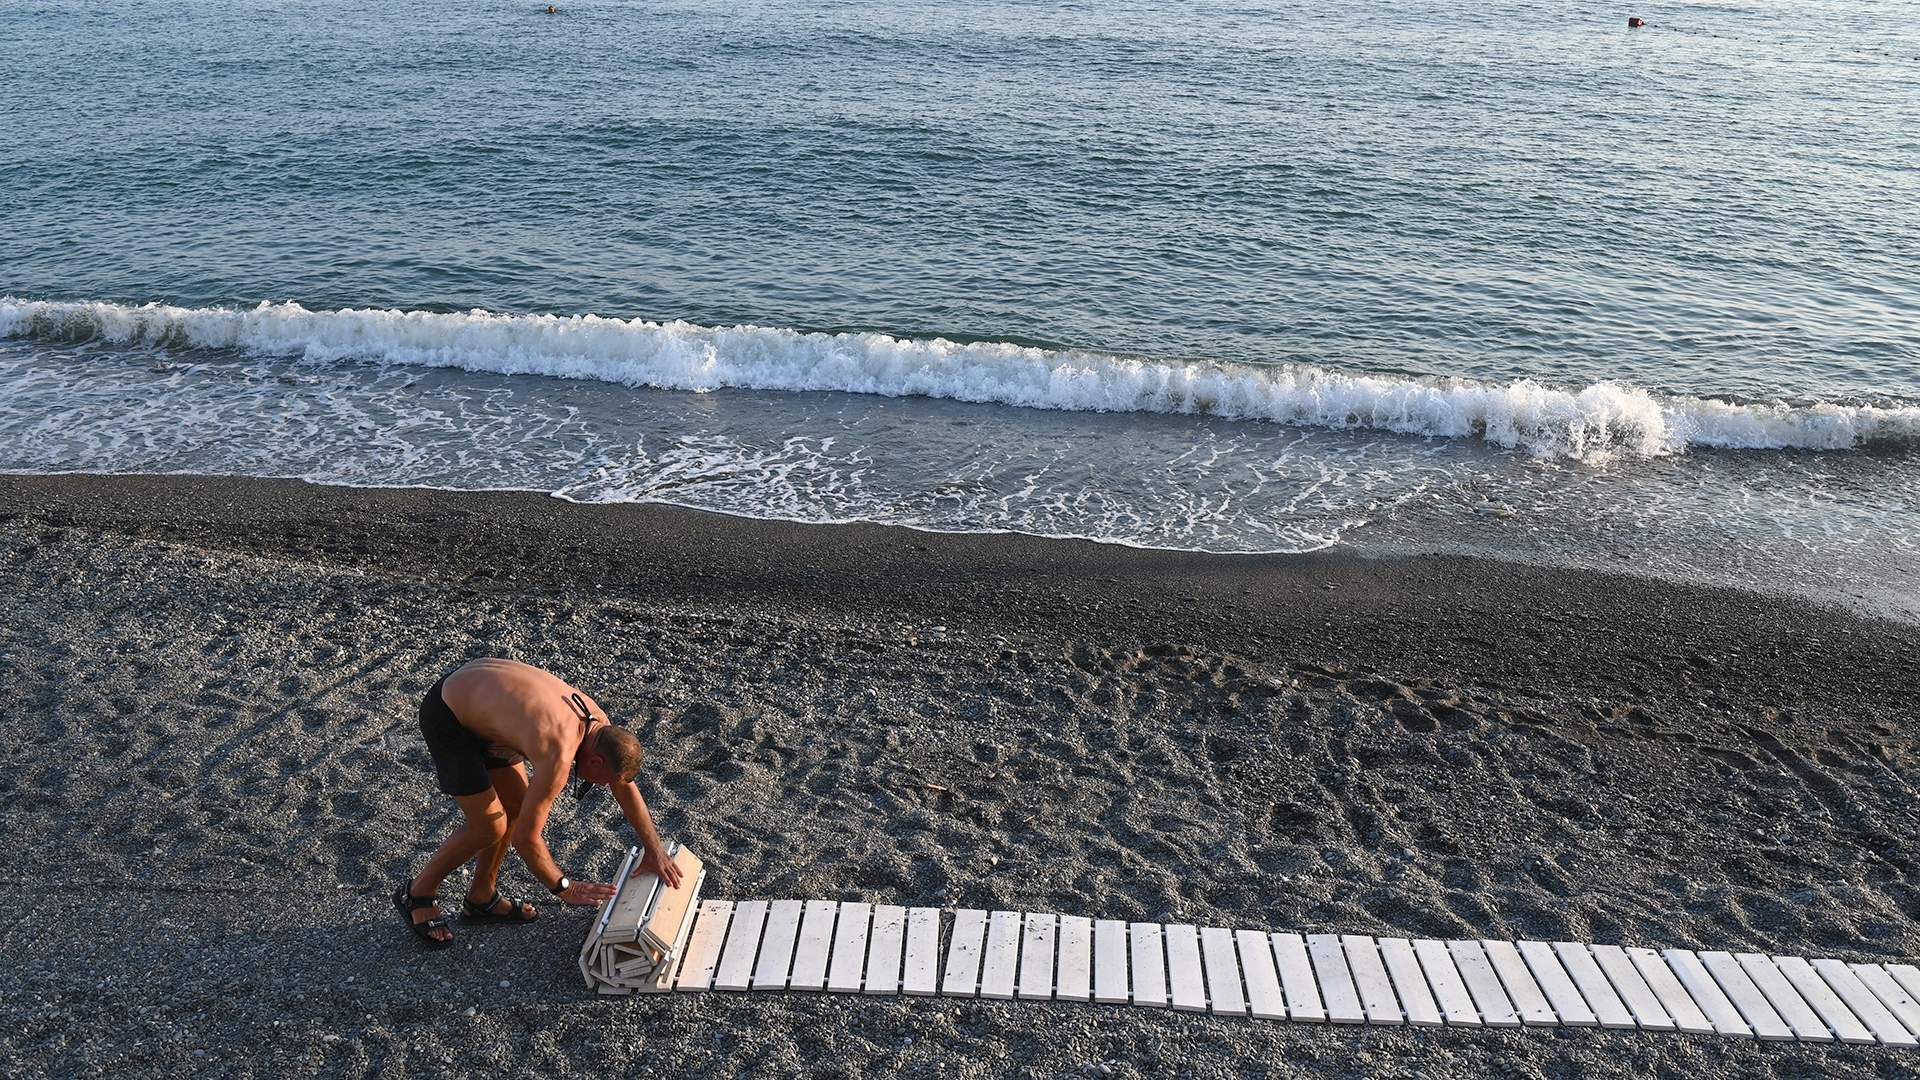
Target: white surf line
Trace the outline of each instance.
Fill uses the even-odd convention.
[[[1264,1021],[1341,1022],[1373,1026],[1578,1027],[1738,1038],[1915,1048],[1920,1045],[1920,968],[1910,965],[1557,942],[1477,940],[1446,942],[1356,935],[1303,935],[1187,924],[1126,923],[1047,913],[916,908],[816,900],[708,901],[699,904],[676,990],[860,991],[884,995],[940,993],[950,997],[1128,1003]]]
[[[1526,378],[1505,382],[1384,372],[1352,372],[1310,364],[1161,359],[1079,350],[866,333],[826,333],[750,325],[716,326],[580,315],[364,309],[309,309],[291,301],[240,308],[33,300],[0,294],[0,338],[63,342],[99,340],[119,345],[233,349],[313,363],[362,362],[575,379],[694,392],[729,389],[919,397],[1073,412],[1203,415],[1320,429],[1385,431],[1424,437],[1469,438],[1545,456],[1599,462],[1685,453],[1689,448],[1843,450],[1876,443],[1908,445],[1920,436],[1920,407],[1911,404],[1749,403],[1653,392],[1610,381],[1560,387]]]

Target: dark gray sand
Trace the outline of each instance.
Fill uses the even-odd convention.
[[[1588,1032],[1347,1029],[1223,1020],[1123,1007],[766,995],[601,999],[585,993],[573,962],[590,916],[545,903],[534,927],[463,930],[455,950],[419,952],[386,898],[453,822],[453,804],[433,791],[413,712],[425,686],[466,657],[501,654],[554,668],[639,730],[654,760],[645,789],[664,829],[708,858],[710,896],[836,898],[1372,934],[1557,938],[1874,958],[1920,957],[1911,678],[1920,660],[1913,629],[1757,595],[1456,558],[1204,557],[1050,541],[751,522],[656,507],[579,507],[532,495],[343,490],[272,481],[0,476],[0,824],[11,913],[0,925],[0,1074],[87,1075],[853,1076],[1915,1076],[1915,1053]],[[630,839],[605,794],[558,810],[548,840],[576,877],[608,875]],[[508,890],[546,899],[510,855]]]

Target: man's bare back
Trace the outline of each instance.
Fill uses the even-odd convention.
[[[446,677],[441,693],[462,724],[492,745],[531,762],[537,774],[544,765],[552,769],[572,760],[588,727],[587,720],[571,702],[576,696],[595,719],[607,715],[591,697],[545,670],[513,660],[488,658],[472,661]]]

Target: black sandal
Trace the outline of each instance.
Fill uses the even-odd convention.
[[[435,908],[437,913],[437,897],[418,897],[410,894],[410,882],[399,886],[392,899],[401,917],[415,937],[426,945],[437,948],[449,946],[455,942],[451,936],[445,939],[434,937],[432,930],[450,930],[447,920],[442,914],[425,921],[413,921],[412,912],[422,908]]]
[[[463,920],[469,923],[524,923],[535,921],[537,914],[527,902],[516,900],[506,900],[510,905],[509,913],[501,913],[491,910],[503,900],[497,888],[489,900],[477,903],[469,899],[463,900]]]

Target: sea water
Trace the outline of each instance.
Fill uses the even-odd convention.
[[[584,501],[659,501],[760,517],[1024,532],[1201,551],[1456,551],[1726,583],[1920,615],[1920,21],[1907,6],[1852,0],[1668,3],[1631,9],[1552,3],[759,3],[498,3],[110,2],[0,5],[0,470],[294,475],[328,483],[529,489]]]

